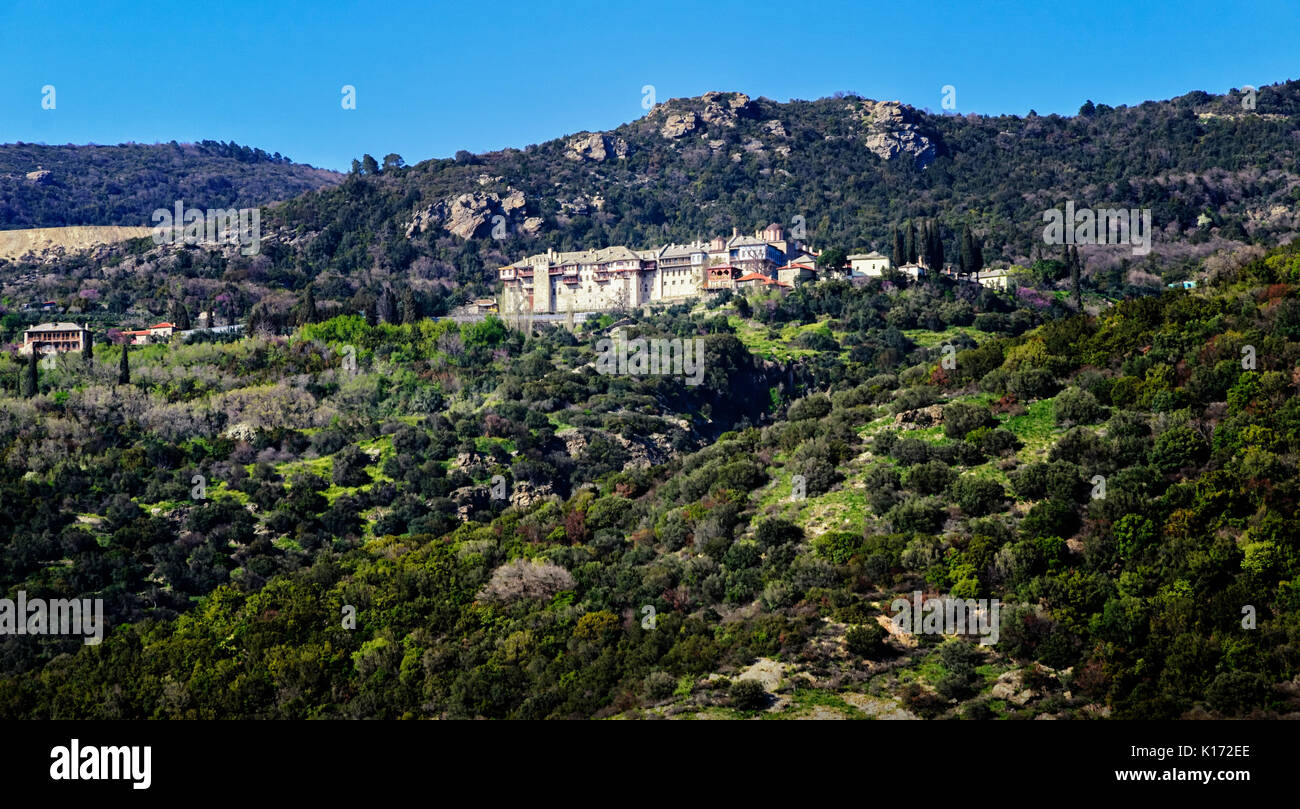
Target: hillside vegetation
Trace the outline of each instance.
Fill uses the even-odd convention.
[[[728,299],[628,316],[627,335],[703,338],[707,373],[698,388],[674,377],[598,375],[591,362],[611,319],[592,322],[589,331],[517,333],[498,321],[377,323],[349,314],[302,326],[289,336],[147,347],[130,353],[130,383],[117,385],[122,348],[99,346],[89,364],[70,354],[44,369],[30,398],[0,397],[0,530],[4,581],[32,596],[105,597],[112,632],[101,645],[17,635],[0,639],[0,714],[9,717],[449,717],[760,716],[1167,717],[1295,714],[1300,617],[1296,466],[1300,444],[1300,248],[1287,247],[1219,272],[1208,287],[1122,301],[1092,317],[1037,295],[1011,295],[953,282],[808,285],[782,298]],[[919,590],[1003,601],[1001,642],[890,636],[881,622],[893,597]],[[16,391],[26,370],[4,360],[0,375]],[[507,481],[508,499],[489,496],[495,474]],[[806,479],[806,497],[793,498],[793,475]]]

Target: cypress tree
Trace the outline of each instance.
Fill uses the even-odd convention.
[[[972,235],[968,225],[964,225],[960,237],[960,258],[959,262],[960,272],[964,275],[969,275],[975,272],[974,267],[974,251]]]
[[[945,258],[939,226],[936,220],[931,220],[927,223],[926,232],[926,265],[934,272],[942,272]]]
[[[906,263],[906,251],[903,234],[896,225],[893,231],[893,252],[892,261],[895,268],[896,268]]]
[[[183,331],[191,329],[191,322],[187,308],[183,301],[177,300],[173,302],[170,318],[177,330]]]
[[[125,385],[130,383],[130,372],[128,355],[129,353],[129,342],[124,342],[122,346],[122,354],[119,369],[118,384]]]
[[[1081,283],[1080,279],[1082,268],[1077,246],[1072,248],[1072,259],[1070,267],[1070,275],[1075,308],[1082,313],[1081,290]]]
[[[418,302],[412,289],[408,287],[403,291],[402,302],[402,321],[406,324],[412,324],[418,322],[420,316],[420,312]]]
[[[391,290],[386,285],[382,291],[378,303],[378,312],[380,320],[385,323],[398,323],[398,318],[397,307]]]
[[[88,368],[93,360],[93,333],[87,330],[85,337],[85,342],[82,354],[83,361]]]
[[[28,398],[35,396],[38,390],[38,358],[40,343],[33,343],[31,352],[28,359],[23,395]]]
[[[299,324],[302,325],[318,322],[319,318],[315,300],[313,288],[310,284],[306,289],[303,303],[300,311]]]
[[[907,246],[908,263],[914,264],[918,262],[919,255],[918,248],[918,236],[915,224],[910,219],[908,223]]]

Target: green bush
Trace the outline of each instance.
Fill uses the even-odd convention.
[[[765,707],[769,701],[768,693],[759,681],[751,680],[739,680],[732,682],[728,692],[731,705],[738,710],[746,711],[753,710],[759,710]]]

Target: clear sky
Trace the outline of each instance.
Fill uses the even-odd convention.
[[[819,98],[841,90],[940,110],[944,85],[954,86],[958,113],[1075,113],[1083,101],[1129,105],[1199,89],[1214,92],[1300,77],[1300,1],[1234,2],[984,2],[891,3],[748,0],[744,2],[626,2],[467,0],[458,3],[265,0],[131,2],[0,0],[0,142],[98,143],[232,140],[323,167],[345,170],[353,157],[399,153],[409,162],[533,143],[587,129],[607,129],[644,114],[642,87],[652,84],[658,100],[726,89],[779,100]],[[356,87],[356,110],[341,108],[343,85]],[[42,87],[53,85],[55,110],[42,109]]]

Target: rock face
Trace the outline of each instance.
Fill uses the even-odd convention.
[[[674,99],[656,107],[648,117],[664,116],[664,121],[658,133],[666,139],[676,139],[695,131],[702,126],[715,127],[735,127],[740,118],[754,118],[758,116],[758,106],[742,93],[724,93],[715,91],[706,93],[699,98],[699,111],[683,108],[683,100]]]
[[[53,183],[53,174],[48,170],[43,170],[38,168],[36,171],[30,172],[25,175],[27,180],[37,185],[47,185]]]
[[[705,103],[701,116],[707,124],[734,127],[738,118],[756,117],[757,109],[748,96],[740,93],[707,92],[700,99]]]
[[[933,160],[937,153],[937,149],[929,138],[920,133],[911,110],[898,102],[888,101],[880,102],[863,101],[849,107],[850,111],[857,113],[863,124],[864,145],[883,160],[892,160],[904,155],[910,156],[918,166],[923,168]]]
[[[550,483],[535,485],[526,481],[516,481],[509,498],[510,505],[517,508],[526,509],[543,500],[555,494]]]
[[[531,222],[531,227],[540,230],[541,220],[535,217],[528,219],[523,218],[526,204],[524,194],[520,191],[511,188],[504,196],[494,192],[466,193],[434,203],[414,213],[406,229],[406,238],[412,238],[430,227],[438,227],[463,239],[483,235],[489,231],[494,216],[504,216],[509,227]]]
[[[699,118],[694,112],[684,112],[682,113],[670,113],[660,130],[661,136],[667,139],[674,139],[679,138],[695,130],[698,126]]]
[[[624,139],[611,137],[600,133],[585,133],[573,137],[566,143],[565,152],[565,157],[572,160],[583,161],[604,162],[612,156],[618,159],[625,159],[628,152],[628,144]]]

